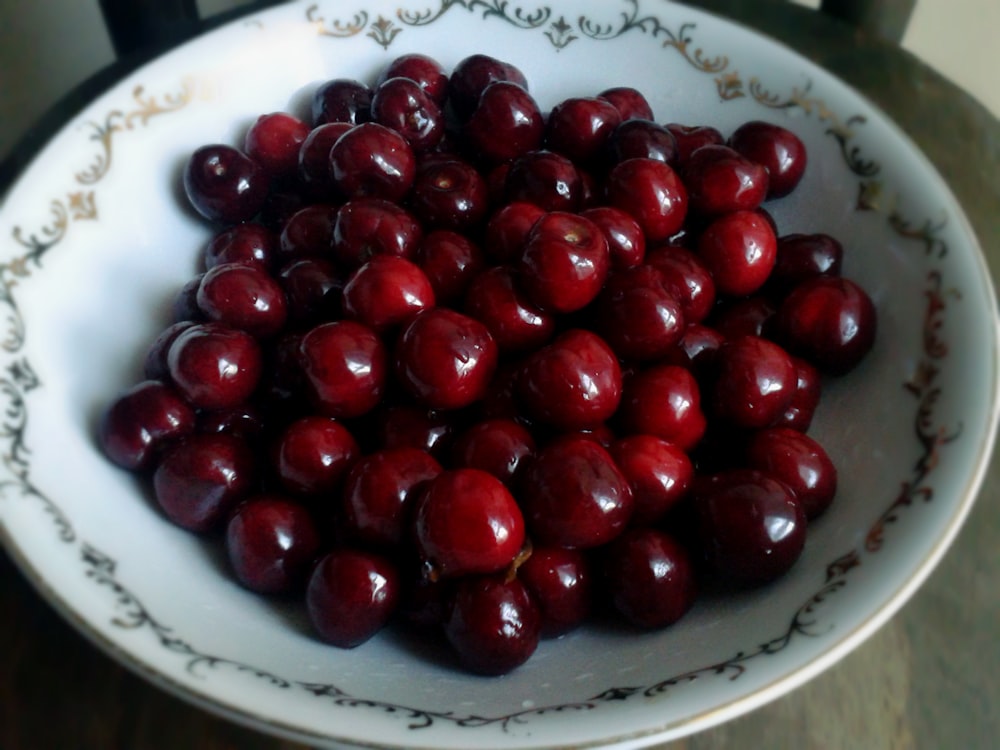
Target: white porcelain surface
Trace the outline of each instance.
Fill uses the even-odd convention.
[[[0,538],[42,595],[111,655],[168,689],[239,721],[315,743],[437,748],[505,748],[651,744],[719,723],[788,691],[836,661],[893,614],[931,571],[968,513],[989,458],[997,417],[997,308],[984,262],[963,215],[939,177],[899,130],[848,88],[784,48],[695,10],[665,2],[520,2],[361,0],[291,4],[248,18],[176,50],[130,76],[72,120],[13,187],[0,207]],[[842,475],[836,506],[812,526],[805,555],[789,575],[771,587],[730,598],[704,600],[678,625],[654,634],[587,629],[543,645],[528,664],[506,677],[486,679],[460,674],[392,632],[350,652],[318,644],[296,606],[279,606],[239,589],[229,578],[218,550],[163,521],[136,480],[109,465],[93,446],[93,425],[102,407],[137,377],[147,344],[163,325],[172,294],[195,272],[197,253],[211,231],[178,200],[178,173],[188,153],[206,141],[236,142],[258,113],[302,108],[315,84],[332,77],[371,79],[388,60],[410,50],[432,54],[448,67],[473,51],[493,54],[521,66],[542,106],[616,85],[634,85],[649,97],[659,122],[711,123],[726,133],[746,119],[768,119],[795,129],[810,148],[810,166],[799,192],[770,206],[783,232],[826,231],[843,240],[846,272],[872,292],[880,312],[876,350],[850,377],[830,384],[812,433],[829,447]]]

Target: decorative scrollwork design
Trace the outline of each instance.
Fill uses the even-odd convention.
[[[456,7],[460,7],[472,12],[481,9],[483,18],[496,17],[516,27],[524,29],[535,29],[546,23],[552,14],[548,7],[539,7],[533,12],[526,12],[519,6],[512,7],[508,0],[442,0],[440,8],[436,10],[429,8],[424,11],[409,11],[401,9],[396,12],[402,22],[411,26],[424,26],[434,22]]]
[[[357,12],[351,20],[345,23],[337,19],[328,23],[319,11],[319,6],[314,4],[309,6],[306,10],[306,19],[315,26],[319,35],[337,38],[347,38],[360,34],[368,24],[368,14],[364,11]]]

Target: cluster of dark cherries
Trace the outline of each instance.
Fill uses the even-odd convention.
[[[820,395],[821,376],[847,373],[872,347],[877,316],[869,295],[840,273],[843,248],[827,234],[780,236],[763,204],[796,188],[807,162],[803,143],[787,129],[755,120],[724,136],[711,126],[657,125],[646,98],[629,86],[564,100],[544,116],[515,66],[481,54],[465,58],[449,74],[430,57],[411,53],[389,63],[373,87],[342,78],[319,86],[312,99],[312,125],[287,113],[264,114],[248,129],[243,149],[211,144],[193,152],[183,176],[191,206],[220,228],[203,251],[204,270],[178,293],[172,323],[149,348],[144,379],[107,409],[98,439],[111,461],[150,478],[157,504],[171,521],[196,533],[221,533],[236,579],[256,593],[303,595],[318,636],[339,647],[356,647],[393,619],[446,636],[464,666],[478,673],[503,674],[527,660],[542,637],[559,636],[601,612],[615,612],[642,629],[667,626],[688,611],[704,578],[739,587],[762,585],[789,570],[803,549],[808,521],[826,510],[836,491],[836,470],[822,447],[806,434]]]

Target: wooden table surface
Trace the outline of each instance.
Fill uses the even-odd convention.
[[[819,748],[830,750],[869,748],[987,749],[1000,747],[1000,538],[1000,461],[994,461],[972,515],[942,563],[912,600],[872,638],[837,665],[795,692],[732,722],[665,746],[671,750],[720,750],[724,748]],[[153,687],[100,653],[43,602],[4,553],[0,554],[0,746],[4,750],[104,749],[143,750],[296,749],[300,745],[267,737],[210,715]],[[798,49],[858,89],[888,113],[916,141],[947,180],[971,219],[996,279],[1000,263],[1000,124],[978,103],[898,47],[870,39],[813,11],[779,1],[706,0],[696,4],[743,22]]]

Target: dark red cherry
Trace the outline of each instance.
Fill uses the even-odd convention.
[[[302,207],[290,216],[281,230],[278,248],[278,255],[282,265],[305,258],[316,258],[325,259],[329,258],[334,239],[334,228],[338,213],[338,207],[327,204],[311,204]]]
[[[709,564],[724,581],[740,586],[754,586],[770,582],[787,572],[800,557],[806,538],[806,518],[802,505],[787,486],[778,480],[755,470],[730,470],[707,478],[698,488],[695,503],[699,540]]]
[[[372,93],[369,87],[358,81],[351,79],[335,79],[323,83],[314,91],[311,102],[311,111],[314,128],[329,123],[345,123],[354,125],[369,121],[371,117],[371,105]]]
[[[806,432],[810,426],[821,396],[821,377],[819,371],[812,365],[801,358],[792,356],[791,358],[796,370],[796,386],[791,402],[775,426],[783,426],[802,432]]]
[[[497,210],[488,220],[484,234],[485,235],[483,248],[489,259],[498,264],[511,263],[520,257],[525,243],[534,224],[545,215],[546,211],[537,205],[524,201],[514,201]]]
[[[467,406],[484,397],[497,365],[498,349],[488,329],[477,320],[447,308],[435,308],[419,313],[403,330],[395,349],[395,364],[397,376],[405,389],[422,403],[433,409],[453,409]]]
[[[343,289],[343,309],[345,317],[365,324],[380,334],[407,323],[418,313],[435,305],[435,297],[430,281],[420,267],[405,258],[389,255],[376,255],[353,272],[347,279]]]
[[[428,452],[441,461],[446,456],[452,440],[459,425],[454,413],[447,411],[439,411],[412,404],[397,404],[386,408],[379,413],[376,430],[376,444],[386,449],[403,448],[415,448]]]
[[[484,219],[489,206],[488,188],[485,180],[473,166],[458,159],[448,159],[425,166],[418,170],[409,204],[414,213],[427,228],[467,231],[477,227]]]
[[[664,161],[648,158],[632,158],[619,162],[608,175],[606,187],[609,204],[631,214],[642,228],[648,242],[666,240],[680,230],[686,217],[688,201],[687,192],[678,175]]]
[[[541,634],[543,638],[554,638],[573,630],[584,622],[592,610],[593,587],[590,566],[585,551],[550,546],[534,548],[527,560],[518,567],[517,575],[538,605],[541,617]]]
[[[778,345],[757,336],[748,335],[726,341],[715,355],[715,378],[712,389],[712,410],[720,418],[740,427],[759,428],[770,426],[778,421],[790,404],[797,384],[796,370],[787,352]]]
[[[631,521],[632,525],[641,526],[658,522],[686,496],[693,480],[694,469],[691,460],[685,452],[675,444],[652,435],[632,435],[615,441],[610,447],[609,451],[631,488],[634,500],[634,509]]]
[[[769,174],[768,198],[782,197],[792,192],[801,180],[807,165],[807,152],[804,144],[793,132],[780,126],[760,121],[752,121],[743,124],[732,133],[729,142],[731,147],[749,159],[763,166]]]
[[[424,562],[429,565],[433,576],[456,577],[502,571],[509,567],[521,551],[525,538],[525,522],[517,502],[503,483],[493,475],[479,469],[459,468],[442,472],[428,482],[417,502],[414,523],[417,550]]]
[[[183,399],[169,386],[157,380],[146,380],[132,387],[119,396],[108,408],[102,417],[98,430],[98,442],[105,455],[116,464],[128,470],[136,471],[150,467],[159,450],[168,443],[191,432],[195,425],[195,414]]]
[[[705,376],[711,371],[715,354],[726,338],[714,328],[693,322],[687,326],[683,335],[674,351],[664,359],[664,363],[678,365],[690,370],[699,378]]]
[[[609,206],[601,206],[585,209],[580,215],[591,221],[601,229],[604,234],[608,244],[612,269],[623,269],[640,265],[645,258],[646,246],[645,237],[640,226],[631,215],[621,209]]]
[[[581,436],[565,436],[543,447],[525,467],[519,498],[531,538],[540,544],[585,549],[604,545],[619,535],[628,523],[635,503],[627,480],[615,464],[610,454],[596,442]]]
[[[271,178],[284,178],[293,175],[297,170],[301,145],[309,134],[311,129],[305,122],[287,113],[277,112],[259,116],[247,131],[244,140],[244,152],[258,164]]]
[[[160,458],[153,476],[154,495],[159,506],[170,520],[178,526],[197,533],[207,533],[221,528],[231,511],[253,489],[256,470],[256,462],[253,452],[242,439],[232,434],[220,433],[215,434],[195,433],[170,447]]]
[[[167,362],[171,380],[182,397],[195,407],[206,409],[220,409],[239,405],[248,399],[255,389],[260,379],[262,370],[262,354],[259,346],[253,337],[246,332],[216,323],[202,323],[187,328],[173,341],[168,351]]]
[[[459,581],[447,607],[444,622],[444,632],[464,668],[480,674],[497,675],[508,673],[528,660],[537,648],[540,637],[541,619],[537,606],[520,580],[496,576],[472,576]]]
[[[544,119],[537,104],[525,88],[515,83],[504,81],[499,81],[489,85],[482,93],[474,110],[465,124],[463,132],[474,152],[485,161],[496,164],[513,160],[530,151],[536,150],[541,146],[544,134]]]
[[[511,164],[504,181],[504,202],[529,202],[547,211],[576,211],[580,206],[582,198],[582,187],[579,173],[576,167],[567,157],[553,151],[533,150],[515,159]]]
[[[448,230],[434,230],[427,234],[420,243],[416,256],[418,264],[427,276],[433,290],[435,298],[439,304],[451,304],[463,298],[472,280],[482,271],[486,264],[483,253],[479,246],[464,235]]]
[[[286,489],[299,495],[330,495],[340,489],[344,476],[360,455],[360,449],[353,435],[343,424],[331,418],[319,416],[306,416],[292,422],[279,436],[274,453],[275,470],[280,481]]]
[[[373,256],[382,254],[414,259],[423,236],[422,228],[416,218],[406,210],[389,201],[376,198],[359,198],[343,204],[337,211],[333,229],[333,258],[346,269],[353,270],[369,260]]]
[[[400,201],[410,192],[416,173],[416,160],[412,148],[403,136],[391,129],[374,122],[368,122],[356,126],[342,135],[335,143],[330,152],[330,172],[335,186],[349,199],[365,197],[380,198],[392,201]]]
[[[341,648],[354,648],[369,640],[389,622],[398,605],[400,594],[400,576],[395,566],[387,558],[371,552],[346,548],[339,548],[327,553],[315,566],[307,584],[306,602],[309,619],[321,639]]]
[[[169,381],[169,370],[167,359],[169,348],[177,337],[183,332],[195,324],[193,320],[183,320],[170,325],[158,334],[148,349],[143,364],[143,375],[148,380]]]
[[[843,248],[839,241],[827,234],[790,234],[778,238],[776,262],[767,287],[782,297],[803,281],[816,276],[840,276],[843,256]]]
[[[388,372],[388,354],[384,345],[373,330],[358,322],[343,320],[320,324],[304,335],[298,347],[298,358],[312,401],[321,412],[333,418],[354,418],[371,411],[381,400]]]
[[[647,361],[661,359],[669,354],[684,333],[685,325],[681,304],[672,287],[657,268],[648,264],[612,273],[597,301],[597,330],[620,359],[635,361]]]
[[[836,494],[837,484],[837,471],[827,452],[816,440],[798,431],[782,427],[776,427],[759,431],[751,436],[746,449],[747,465],[781,481],[790,488],[801,504],[808,520],[814,519],[823,513],[831,504]]]
[[[259,165],[243,153],[228,145],[215,144],[201,147],[195,151],[187,161],[183,175],[184,188],[190,204],[207,220],[229,224],[237,224],[252,219],[262,207],[269,191],[268,175]]]
[[[350,468],[343,490],[344,520],[352,535],[362,542],[390,547],[408,541],[407,535],[411,518],[411,512],[417,496],[427,482],[442,472],[442,466],[427,451],[416,448],[400,447],[379,450],[361,458]]]
[[[271,230],[259,224],[247,223],[231,227],[215,235],[204,248],[203,253],[204,266],[207,271],[219,264],[238,262],[259,266],[266,269],[273,265],[278,247],[278,238]]]
[[[664,162],[673,165],[676,161],[676,146],[674,136],[665,128],[649,120],[641,119],[625,119],[612,132],[606,143],[606,158],[612,166],[624,161],[635,158],[650,159]]]
[[[452,461],[456,467],[473,468],[485,471],[511,486],[518,471],[535,450],[536,446],[533,435],[524,425],[510,418],[495,418],[479,422],[456,436],[451,449]]]
[[[598,94],[598,98],[603,99],[611,103],[618,111],[622,121],[636,119],[652,121],[654,118],[654,114],[648,101],[643,94],[634,88],[625,86],[608,88]]]
[[[776,263],[776,238],[768,222],[754,211],[735,211],[715,219],[701,234],[698,245],[698,254],[712,272],[717,291],[721,294],[736,296],[746,296],[759,290],[767,280]]]
[[[265,426],[262,411],[250,402],[238,406],[220,410],[204,411],[198,414],[196,428],[197,432],[210,433],[228,433],[233,434],[243,439],[252,445],[257,445],[264,434]]]
[[[664,278],[671,287],[681,305],[685,321],[690,324],[703,322],[712,310],[716,301],[716,285],[711,271],[704,261],[691,251],[681,247],[661,246],[648,251],[645,262],[660,271]]]
[[[330,171],[330,151],[337,140],[354,126],[344,122],[330,122],[314,128],[302,143],[299,153],[298,177],[306,192],[313,200],[332,200],[339,196]]]
[[[874,346],[877,324],[876,308],[870,296],[855,282],[845,278],[831,277],[817,277],[803,282],[793,290],[780,306],[775,321],[776,335],[789,351],[805,359],[823,371],[832,374],[843,374],[854,368]]]
[[[583,308],[597,297],[607,277],[610,267],[610,256],[607,242],[601,229],[592,222],[580,215],[563,212],[550,212],[538,220],[531,229],[516,265],[519,284],[531,301],[541,309],[557,313],[572,312]]]
[[[437,103],[416,81],[405,77],[393,77],[382,82],[375,88],[371,103],[372,120],[401,134],[415,151],[424,151],[435,147],[443,137],[445,124],[443,115]]]
[[[279,495],[256,495],[241,503],[227,523],[225,543],[228,560],[237,580],[250,590],[265,594],[278,594],[296,590],[304,583],[321,548],[320,534],[308,510],[300,504]]]
[[[688,452],[699,442],[705,433],[707,422],[701,406],[701,396],[698,384],[691,372],[684,368],[674,365],[655,365],[631,374],[624,382],[619,417],[623,432],[654,435],[675,444],[683,451]]]
[[[474,110],[486,88],[494,82],[503,81],[511,82],[527,89],[527,80],[522,72],[514,65],[483,54],[475,54],[462,59],[454,68],[450,77],[448,93],[450,102],[456,113],[462,119],[467,118]]]
[[[285,293],[288,309],[288,316],[291,323],[298,327],[312,327],[323,322],[327,322],[340,315],[342,307],[343,278],[332,262],[318,258],[304,258],[287,264],[278,274],[277,279]]]
[[[259,339],[271,337],[284,327],[287,317],[287,302],[283,289],[275,279],[258,267],[237,263],[228,263],[214,266],[203,275],[197,294],[197,303],[206,318],[233,328],[241,329]]]
[[[573,329],[560,335],[550,344],[534,353],[524,364],[518,379],[517,390],[529,416],[562,430],[586,429],[602,424],[614,414],[618,407],[622,393],[622,377],[617,358],[607,343],[594,333],[581,329]]]
[[[652,528],[635,528],[626,531],[609,545],[601,557],[604,576],[615,608],[631,624],[644,628],[660,628],[674,623],[686,613],[695,601],[697,589],[694,565],[684,547],[665,532]]]
[[[526,351],[536,349],[551,340],[556,326],[555,318],[551,313],[543,311],[530,302],[517,284],[514,272],[507,266],[495,266],[483,271],[472,280],[465,296],[464,312],[486,326],[501,352]]]
[[[720,145],[725,143],[725,139],[718,130],[710,126],[687,126],[676,123],[669,123],[664,126],[674,138],[676,146],[676,156],[678,164],[683,164],[695,150],[707,145]]]
[[[756,209],[768,194],[768,172],[764,167],[724,145],[708,145],[694,151],[684,162],[683,173],[691,210],[703,215],[718,215],[735,211]]]
[[[770,297],[759,293],[748,297],[724,300],[716,307],[711,318],[711,325],[727,339],[748,335],[770,338],[777,307]]]
[[[390,78],[401,77],[413,80],[439,105],[443,105],[448,93],[448,75],[443,66],[436,60],[426,55],[418,53],[407,53],[396,58],[385,67],[379,75],[376,83],[377,87]]]
[[[621,115],[613,103],[598,97],[573,97],[564,100],[554,106],[550,112],[546,123],[545,140],[546,147],[564,156],[575,163],[584,165],[593,161],[601,154],[611,134],[622,121]]]

